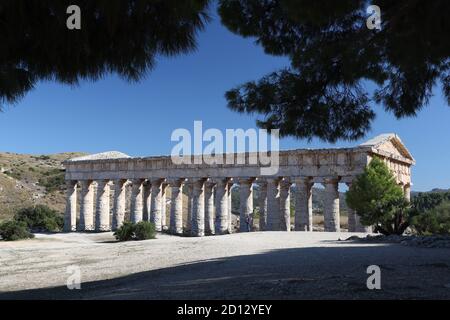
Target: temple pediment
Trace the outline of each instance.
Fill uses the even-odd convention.
[[[392,134],[383,134],[371,139],[364,143],[359,146],[362,147],[371,148],[374,153],[382,156],[386,156],[396,158],[400,160],[414,164],[415,161],[413,157],[401,140],[396,134],[390,133]]]
[[[110,152],[106,152],[89,155],[70,159],[69,161],[71,162],[86,161],[99,160],[120,159],[124,159],[131,158],[130,156],[121,152],[115,151],[108,151]]]

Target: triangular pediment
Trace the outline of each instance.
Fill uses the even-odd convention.
[[[121,152],[115,151],[108,151],[110,152],[106,152],[95,154],[90,155],[74,158],[69,160],[70,162],[87,161],[99,160],[120,159],[126,159],[131,157]]]
[[[393,156],[407,159],[413,162],[415,161],[413,157],[401,140],[398,135],[391,133],[393,134],[386,134],[380,135],[360,145],[362,147],[369,147],[376,151],[393,155]]]

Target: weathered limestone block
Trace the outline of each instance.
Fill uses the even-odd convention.
[[[215,205],[216,211],[215,234],[224,234],[228,233],[229,222],[228,201],[228,179],[217,179],[216,184]]]
[[[362,225],[360,221],[360,217],[354,210],[349,207],[348,208],[348,231],[351,232],[356,232],[371,233],[372,231],[372,227],[367,227]],[[346,183],[349,188],[351,188],[352,184],[352,182],[347,182],[349,183]]]
[[[66,187],[67,191],[66,196],[66,209],[64,219],[64,231],[69,232],[76,231],[77,205],[77,181],[66,181]]]
[[[111,230],[110,221],[110,187],[109,180],[98,180],[97,183],[96,221],[95,228],[97,232],[105,232]]]
[[[187,197],[187,207],[186,224],[185,228],[186,232],[190,234],[192,229],[192,224],[193,196],[193,186],[192,181],[186,181],[184,185],[186,189]]]
[[[338,185],[339,179],[335,178],[326,178],[323,184],[325,188],[324,213],[324,225],[325,231],[330,232],[340,232],[340,221],[339,198]]]
[[[166,192],[168,184],[167,183],[163,183],[161,186],[161,226],[162,230],[166,230],[167,228],[167,209]]]
[[[356,232],[356,213],[350,208],[348,208],[348,232]]]
[[[356,214],[354,211],[354,210],[347,206],[348,208],[348,232],[356,232]],[[352,185],[352,182],[347,182],[346,184],[348,187],[350,189]]]
[[[127,180],[122,179],[114,180],[114,194],[113,213],[112,226],[112,230],[116,230],[122,226],[125,218],[126,204],[126,187],[125,187]]]
[[[137,223],[143,220],[143,185],[144,179],[135,179],[132,181],[131,204],[131,222],[133,223]]]
[[[290,204],[290,191],[291,183],[289,179],[290,178],[283,178],[280,183],[280,219],[281,217],[280,226],[281,231],[291,231],[291,227]]]
[[[259,227],[260,231],[265,231],[267,227],[267,181],[260,179],[258,179],[259,192]]]
[[[405,184],[403,187],[406,200],[409,202],[411,202],[411,185],[409,184]]]
[[[146,181],[143,185],[143,221],[150,221],[151,211],[151,183],[150,181]]]
[[[233,223],[232,214],[233,216],[232,209],[233,211],[232,202],[232,190],[234,183],[231,179],[228,184],[227,191],[228,210],[228,233],[232,233],[234,231],[232,221]]]
[[[81,198],[79,229],[81,231],[94,231],[94,206],[93,208],[94,202],[94,193],[92,180],[84,180],[80,182],[81,184]]]
[[[280,231],[280,186],[279,188],[280,182],[280,178],[268,178],[267,181],[267,231]]]
[[[183,189],[183,185],[184,179],[172,179],[168,181],[171,188],[171,195],[170,218],[170,222],[169,227],[171,233],[179,235],[183,233],[183,222],[182,218],[183,202],[182,194]]]
[[[150,219],[155,225],[155,230],[158,231],[162,231],[162,185],[164,181],[164,179],[159,178],[151,181],[152,186],[151,193],[151,215]]]
[[[253,201],[252,184],[255,178],[239,178],[240,204],[240,232],[246,232],[251,231],[251,227],[250,223],[253,213]]]
[[[214,222],[214,194],[213,190],[215,185],[216,184],[211,181],[207,181],[205,184],[205,230],[206,234],[213,234],[215,233]]]
[[[312,191],[313,183],[311,178],[307,178],[297,177],[295,180],[296,187],[295,200],[295,231],[313,231],[313,222]]]
[[[374,229],[370,226],[365,226],[361,223],[360,219],[361,219],[359,215],[355,213],[354,215],[355,219],[355,225],[354,232],[368,233],[372,233],[372,229]]]
[[[205,179],[198,179],[193,181],[193,193],[192,216],[192,229],[191,233],[193,236],[202,237],[205,235],[205,211],[204,213],[205,204],[204,191]]]

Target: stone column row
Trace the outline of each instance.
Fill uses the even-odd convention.
[[[251,222],[253,215],[253,184],[258,183],[260,195],[258,201],[260,218],[259,225],[261,231],[291,231],[291,197],[295,198],[294,221],[294,230],[299,231],[313,231],[312,187],[314,183],[312,177],[272,177],[268,178],[240,177],[235,179],[227,178],[208,178],[186,179],[182,178],[166,179],[135,179],[131,181],[130,218],[131,222],[150,221],[154,223],[157,231],[166,229],[166,188],[170,187],[171,193],[168,231],[175,234],[186,233],[195,236],[201,236],[213,234],[224,234],[232,232],[232,211],[231,190],[235,182],[240,184],[239,232],[251,231]],[[115,230],[123,224],[125,217],[127,179],[114,180],[114,192],[112,221],[110,221],[110,196],[111,180],[96,180],[97,192],[94,200],[93,180],[73,181],[67,181],[67,202],[65,218],[65,231],[104,231]],[[335,232],[340,231],[339,194],[338,188],[339,178],[330,177],[323,180],[325,194],[324,203],[324,231]],[[360,224],[358,215],[350,210],[349,215],[349,231],[370,231]],[[79,184],[81,188],[80,217],[78,227],[76,223],[77,201],[77,190]],[[183,226],[183,191],[188,194],[186,222]],[[295,183],[297,191],[291,195],[291,187]],[[405,196],[409,196],[409,185],[405,189]]]

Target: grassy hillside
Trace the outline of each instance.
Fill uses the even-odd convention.
[[[66,153],[51,155],[28,155],[9,153],[0,153],[0,221],[10,218],[18,209],[38,204],[44,204],[63,213],[65,204],[64,185],[64,174],[62,162],[67,159],[82,155],[81,153]]]

